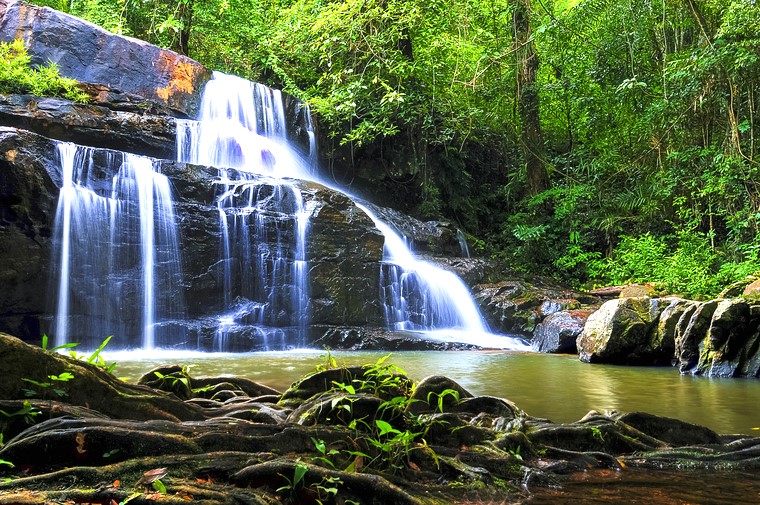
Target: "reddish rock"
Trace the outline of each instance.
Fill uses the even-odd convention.
[[[194,117],[200,103],[200,92],[211,76],[211,71],[190,58],[135,39],[114,34],[89,22],[51,9],[9,0],[0,0],[0,41],[10,42],[19,38],[23,40],[34,65],[43,65],[51,61],[58,65],[61,74],[86,84],[85,89],[94,96],[96,102],[121,102],[123,108],[140,110],[164,108],[181,117]]]

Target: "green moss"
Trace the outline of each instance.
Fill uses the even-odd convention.
[[[63,97],[83,104],[89,100],[89,96],[78,87],[77,81],[61,76],[57,65],[51,61],[48,65],[34,68],[30,65],[31,60],[21,39],[18,39],[11,43],[0,42],[0,93],[29,94],[41,96]]]

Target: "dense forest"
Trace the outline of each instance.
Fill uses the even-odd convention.
[[[632,281],[649,281],[665,290],[695,297],[714,296],[728,283],[760,269],[760,186],[758,104],[760,89],[760,7],[755,0],[491,0],[53,0],[39,3],[80,16],[115,32],[133,36],[182,52],[210,67],[278,87],[310,103],[321,130],[325,169],[340,183],[367,181],[400,199],[394,203],[420,218],[448,217],[468,233],[477,253],[506,259],[513,268],[550,275],[579,286]]]

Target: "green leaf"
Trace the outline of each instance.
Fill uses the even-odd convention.
[[[298,484],[302,482],[305,476],[308,471],[308,466],[302,463],[296,463],[294,470],[294,475],[293,482],[292,486],[295,488]]]
[[[100,345],[97,350],[96,350],[91,354],[87,360],[88,363],[92,363],[96,361],[102,351],[110,341],[112,337],[113,336],[108,336]]]
[[[379,430],[379,436],[385,435],[391,433],[396,434],[400,434],[401,432],[393,427],[391,424],[383,420],[377,419],[376,418],[375,423]]]
[[[155,491],[161,494],[166,494],[167,490],[166,487],[160,479],[155,479],[151,484],[151,485]]]

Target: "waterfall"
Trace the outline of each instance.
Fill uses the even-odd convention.
[[[461,256],[465,258],[471,258],[470,253],[466,238],[464,233],[461,229],[457,229],[456,235],[460,246]]]
[[[316,202],[305,202],[295,179],[316,180],[316,138],[306,104],[296,106],[309,152],[299,152],[288,137],[282,92],[232,76],[216,72],[203,93],[199,117],[194,120],[177,120],[177,154],[180,162],[217,167],[215,202],[218,219],[218,261],[209,268],[209,293],[218,292],[218,300],[209,300],[214,316],[186,322],[182,294],[184,285],[169,179],[158,171],[155,160],[122,152],[93,149],[66,143],[57,143],[63,181],[56,215],[54,253],[59,260],[55,275],[55,320],[52,330],[58,346],[73,339],[90,348],[95,347],[107,336],[114,335],[113,348],[187,347],[192,335],[198,335],[198,349],[229,352],[307,347],[310,303],[308,246],[309,218]],[[456,275],[417,258],[399,235],[371,211],[348,194],[372,220],[385,237],[383,260],[378,273],[388,330],[424,333],[430,337],[487,346],[521,348],[513,340],[491,335],[465,285]]]
[[[113,347],[138,347],[149,349],[157,345],[158,336],[166,343],[176,339],[170,328],[162,328],[157,336],[157,327],[183,317],[184,309],[181,294],[176,288],[181,278],[179,247],[168,178],[154,170],[153,159],[112,151],[100,151],[68,143],[58,143],[57,148],[63,181],[59,196],[54,231],[56,254],[59,260],[55,279],[56,285],[54,338],[58,346],[73,339],[87,347],[94,347],[109,335],[114,335]]]
[[[488,333],[487,328],[466,286],[455,274],[418,259],[412,254],[405,242],[390,226],[378,219],[365,205],[356,204],[372,218],[375,225],[384,235],[385,240],[381,281],[382,296],[385,303],[385,319],[390,328],[396,330],[425,330],[456,329],[478,335]]]
[[[234,350],[233,336],[245,326],[256,328],[260,339],[276,337],[277,344],[291,347],[307,343],[304,336],[308,321],[308,265],[305,253],[309,213],[304,207],[299,190],[285,178],[317,180],[314,170],[316,163],[316,140],[307,105],[300,104],[296,114],[302,114],[309,143],[308,157],[292,149],[287,139],[281,92],[236,77],[216,72],[203,93],[200,115],[196,121],[178,121],[177,148],[180,161],[219,167],[219,193],[217,198],[221,236],[220,254],[224,270],[224,303],[228,310],[218,318],[214,350]],[[416,258],[402,238],[365,206],[356,204],[370,216],[385,238],[384,259],[379,273],[387,327],[392,330],[420,331],[447,339],[497,347],[525,348],[521,342],[491,335],[465,284],[454,274]],[[294,342],[282,333],[285,327],[295,328],[299,338]]]
[[[252,345],[261,349],[305,346],[309,307],[308,266],[306,251],[309,212],[305,209],[300,191],[287,178],[310,179],[316,155],[305,158],[288,143],[282,92],[230,75],[215,72],[204,91],[198,120],[178,121],[177,146],[179,161],[213,166],[219,169],[217,204],[220,222],[220,257],[223,267],[223,299],[225,313],[220,316],[213,346],[214,350],[232,350]],[[313,138],[313,130],[308,122],[307,132]],[[237,335],[241,344],[234,343]]]

